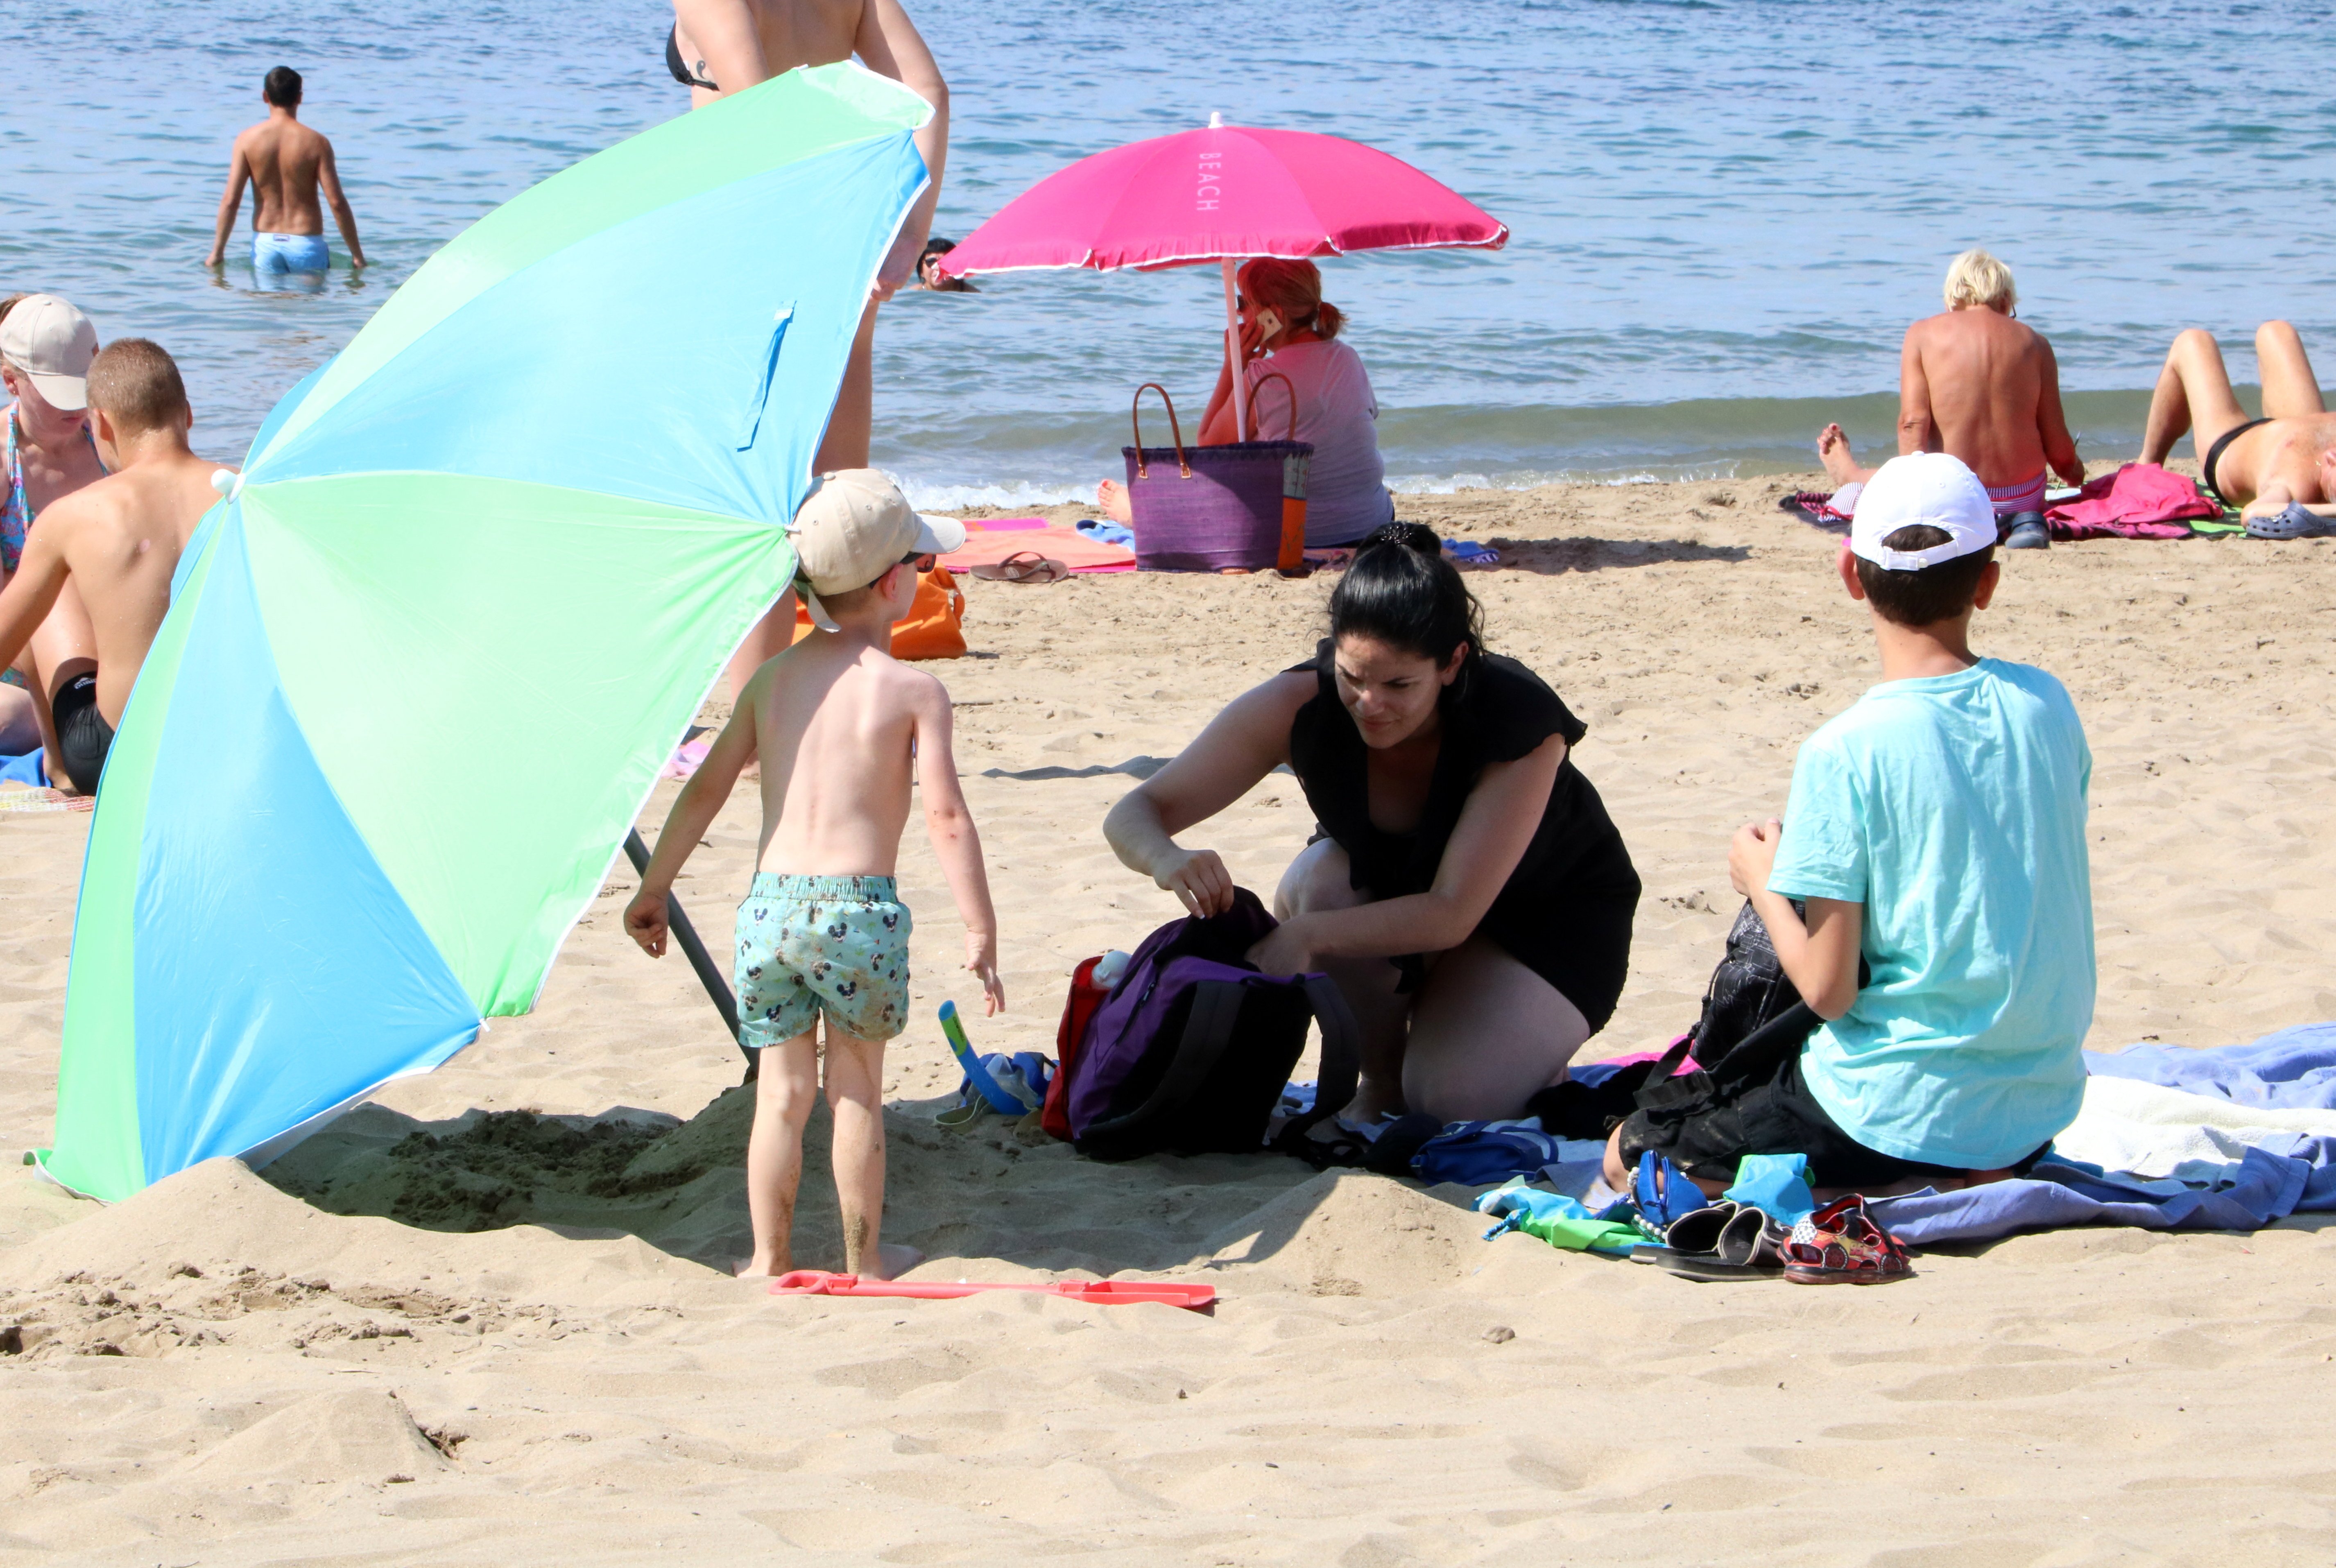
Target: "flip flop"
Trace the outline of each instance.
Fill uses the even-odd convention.
[[[1781,1275],[1784,1266],[1781,1249],[1790,1233],[1758,1208],[1723,1201],[1675,1220],[1666,1234],[1666,1244],[1654,1261],[1669,1271],[1694,1281],[1709,1282]]]
[[[1044,557],[1034,551],[1019,551],[995,563],[977,565],[970,569],[970,575],[978,579],[1008,582],[1046,584],[1062,580],[1070,575],[1070,569],[1062,561]]]
[[[1653,1241],[1665,1243],[1669,1227],[1686,1215],[1710,1206],[1710,1199],[1677,1165],[1649,1149],[1641,1153],[1631,1195],[1637,1213],[1637,1226]]]

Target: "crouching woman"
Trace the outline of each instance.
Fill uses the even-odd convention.
[[[1231,702],[1179,756],[1114,806],[1104,830],[1116,855],[1202,917],[1230,909],[1235,883],[1217,852],[1181,846],[1175,837],[1228,808],[1280,765],[1296,773],[1319,829],[1282,877],[1273,904],[1281,924],[1249,955],[1268,974],[1328,972],[1339,987],[1363,1031],[1360,1086],[1343,1117],[1353,1125],[1404,1110],[1451,1120],[1517,1116],[1533,1093],[1564,1079],[1571,1057],[1611,1017],[1624,982],[1640,879],[1597,794],[1569,756],[1586,731],[1552,690],[1520,662],[1483,651],[1480,609],[1429,529],[1400,522],[1379,529],[1358,552],[1329,602],[1329,633],[1312,658],[1274,677]]]

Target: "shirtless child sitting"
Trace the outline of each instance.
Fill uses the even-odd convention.
[[[2048,548],[2049,541],[2043,515],[2049,468],[2071,485],[2082,486],[2086,476],[2060,402],[2056,359],[2047,338],[2013,318],[2018,296],[2010,268],[1984,249],[1974,248],[1953,258],[1942,287],[1947,311],[1916,322],[1908,329],[1903,345],[1898,453],[1942,452],[1961,459],[1985,484],[2008,549]],[[1818,438],[1819,456],[1838,488],[1832,506],[1844,513],[1854,511],[1857,488],[1876,471],[1856,463],[1840,424],[1828,424]]]
[[[886,1279],[918,1260],[908,1249],[880,1246],[884,1167],[881,1092],[884,1043],[907,1027],[910,912],[899,902],[893,873],[914,784],[920,784],[928,830],[966,926],[967,968],[978,978],[991,1015],[1005,1004],[996,965],[996,923],[977,833],[960,793],[951,746],[951,701],[939,681],[890,657],[891,627],[911,609],[920,572],[965,539],[961,524],[920,517],[881,473],[856,469],[824,475],[795,515],[796,589],[814,619],[813,632],[757,668],[706,758],[676,798],[625,920],[628,931],[653,958],[665,952],[670,886],[751,758],[760,755],[763,823],[756,874],[738,913],[735,979],[744,1046],[762,1052],[746,1167],[754,1251],[741,1276],[775,1275],[789,1269],[803,1130],[819,1087],[816,1024],[824,1016],[825,1088],[833,1115],[832,1170],[842,1211],[845,1271]]]
[[[108,345],[92,360],[86,378],[92,430],[110,475],[53,502],[27,539],[19,569],[0,596],[0,667],[14,660],[71,581],[87,610],[97,645],[97,668],[66,677],[53,697],[59,753],[47,760],[48,773],[62,787],[83,794],[96,793],[108,752],[146,654],[169,607],[170,584],[182,550],[201,518],[219,499],[209,481],[221,466],[195,455],[187,445],[192,417],[179,370],[167,352],[147,339],[129,338]]]
[[[2217,341],[2202,328],[2179,333],[2171,346],[2148,411],[2141,462],[2160,464],[2185,432],[2194,433],[2205,486],[2228,504],[2240,505],[2251,536],[2277,539],[2336,536],[2336,415],[2329,413],[2300,337],[2289,322],[2263,322],[2255,336],[2264,418],[2249,419],[2234,395]]]

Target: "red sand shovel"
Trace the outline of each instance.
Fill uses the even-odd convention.
[[[1206,1312],[1218,1300],[1213,1287],[1196,1284],[1117,1280],[1066,1281],[1035,1283],[993,1283],[862,1280],[859,1275],[815,1271],[793,1271],[777,1277],[768,1289],[771,1294],[927,1299],[956,1299],[988,1291],[1018,1291],[1052,1295],[1080,1301],[1101,1304],[1156,1303]]]

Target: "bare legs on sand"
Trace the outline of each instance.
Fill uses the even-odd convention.
[[[845,1271],[886,1280],[922,1261],[916,1250],[880,1242],[886,1166],[882,1114],[882,1045],[829,1028],[826,1037],[824,1086],[833,1117],[832,1166],[842,1217]],[[803,1163],[803,1135],[821,1086],[816,1035],[808,1031],[761,1053],[754,1121],[747,1151],[747,1188],[755,1248],[740,1277],[774,1276],[792,1268],[792,1233]]]
[[[1367,1122],[1386,1112],[1419,1111],[1445,1121],[1515,1116],[1532,1093],[1564,1080],[1568,1064],[1591,1033],[1587,1021],[1569,999],[1491,940],[1479,936],[1430,959],[1427,976],[1416,993],[1397,994],[1398,971],[1385,959],[1325,959],[1321,963],[1349,1004],[1362,1036],[1361,1082],[1346,1115],[1349,1121]],[[1311,845],[1292,862],[1275,894],[1276,916],[1357,906],[1370,900],[1351,887],[1348,857],[1327,838]]]
[[[2141,462],[2161,464],[2182,434],[2191,433],[2202,456],[2218,438],[2249,418],[2234,393],[2218,342],[2205,329],[2192,328],[2178,334],[2170,348],[2154,393],[2146,421]],[[2297,333],[2288,322],[2275,320],[2263,323],[2254,336],[2266,418],[2310,417],[2326,413],[2321,390]]]

